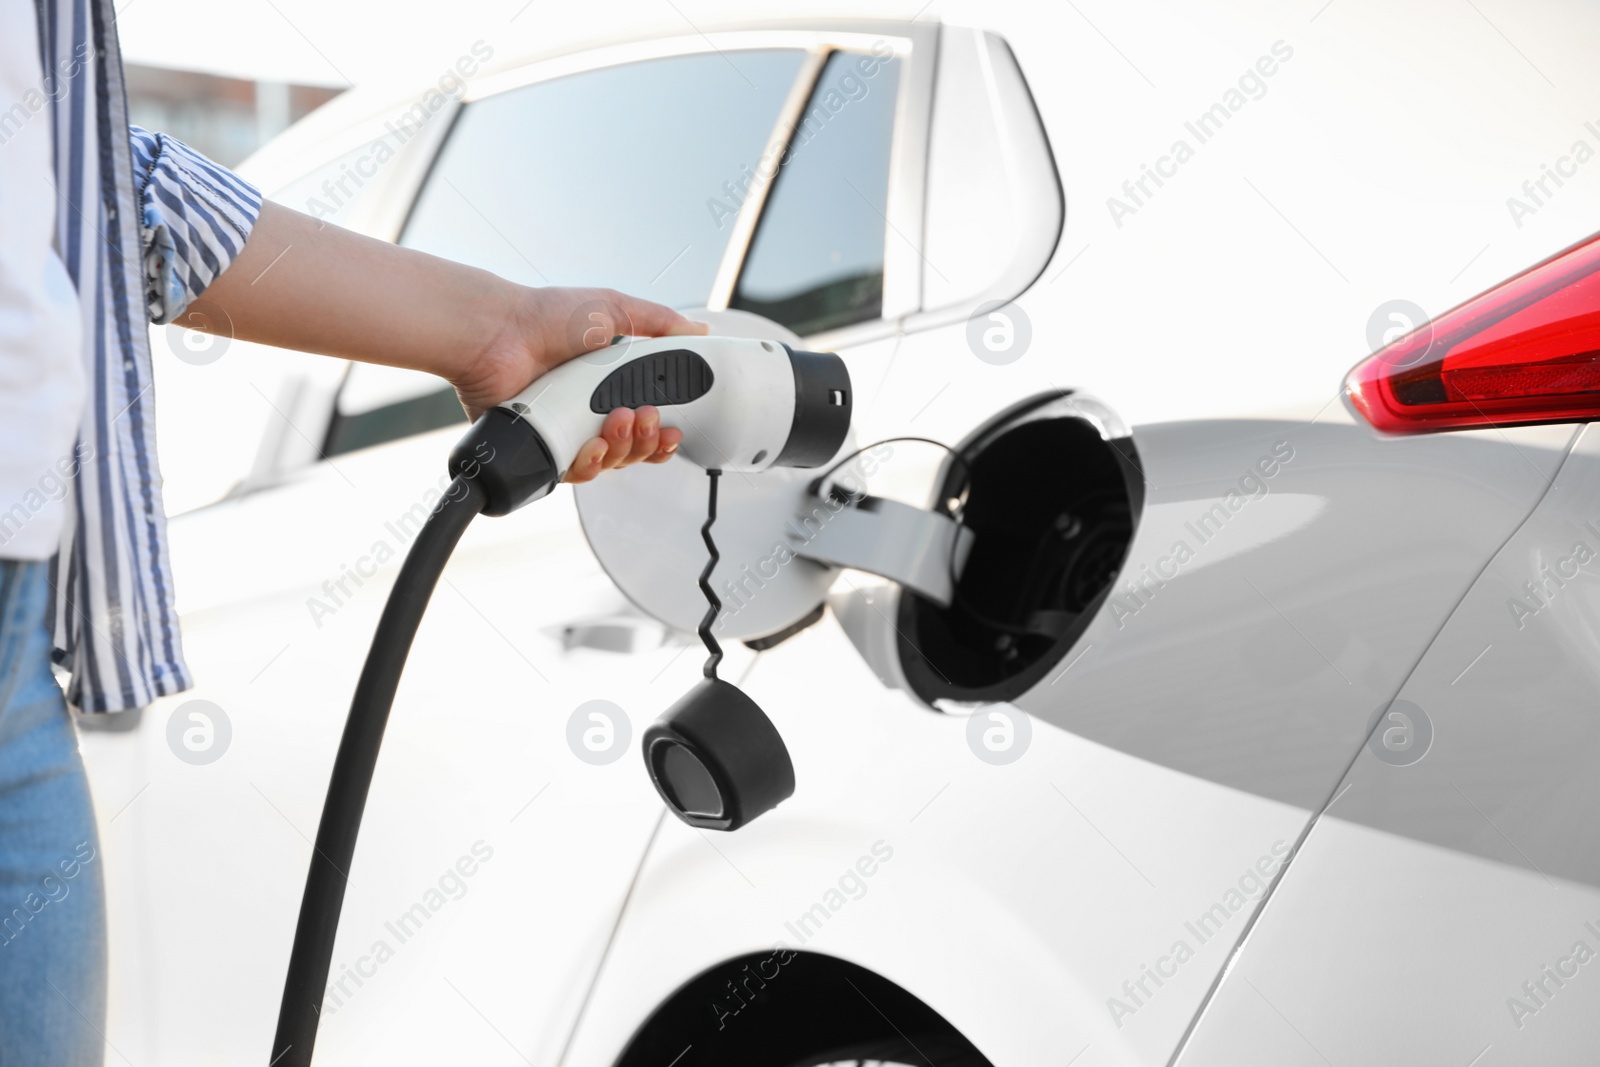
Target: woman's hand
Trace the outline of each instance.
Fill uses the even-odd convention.
[[[635,410],[620,408],[612,411],[604,421],[600,435],[589,440],[580,448],[564,479],[570,483],[588,482],[606,470],[641,462],[661,463],[673,457],[682,436],[681,431],[671,428],[660,428],[658,409],[647,405]]]
[[[706,334],[706,324],[687,319],[668,307],[606,289],[516,287],[505,313],[504,325],[477,357],[450,378],[470,419],[523,391],[533,381],[573,357],[608,346],[615,336],[666,336]],[[662,463],[672,456],[682,436],[680,430],[660,427],[659,412],[652,405],[634,409],[614,409],[604,421],[600,434],[586,442],[579,450],[564,480],[575,483],[587,482],[604,471],[641,462]]]

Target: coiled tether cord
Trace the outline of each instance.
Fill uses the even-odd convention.
[[[441,573],[469,524],[488,504],[480,484],[457,476],[420,531],[406,557],[381,616],[357,684],[331,776],[307,876],[272,1049],[271,1067],[310,1067],[351,862],[382,739],[410,647]]]
[[[711,529],[717,517],[717,499],[720,470],[708,469],[709,485],[709,494],[707,519],[701,528],[702,537],[709,554],[708,560],[699,577],[698,584],[708,603],[708,608],[696,632],[708,651],[708,658],[704,666],[704,677],[716,680],[718,667],[724,655],[712,632],[712,627],[719,615],[722,604],[710,583],[710,577],[720,559],[720,554],[712,538]]]

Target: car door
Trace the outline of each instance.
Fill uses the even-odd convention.
[[[444,457],[464,422],[432,379],[363,368],[344,376],[333,362],[307,360],[270,385],[245,376],[233,388],[267,419],[260,449],[231,495],[173,521],[173,556],[195,689],[86,739],[104,830],[111,896],[116,997],[110,1038],[130,1056],[170,1064],[247,1060],[269,1044],[310,847],[347,701],[390,580],[425,514],[445,484]],[[349,888],[318,1047],[328,1062],[470,1060],[503,1054],[508,1040],[532,1063],[556,1058],[661,809],[631,750],[663,694],[698,671],[681,637],[638,617],[586,550],[565,490],[550,502],[469,532],[422,629],[392,718]],[[437,155],[392,163],[366,212],[369,232],[410,216],[402,240],[533,283],[608,284],[681,305],[707,304],[732,224],[707,208],[768,145],[801,73],[816,62],[817,34],[741,34],[709,42],[695,34],[522,67],[469,95]]]

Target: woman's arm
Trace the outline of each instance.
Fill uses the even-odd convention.
[[[488,272],[368,238],[265,200],[249,238],[236,258],[175,321],[184,326],[228,328],[234,337],[276,346],[429,372],[454,384],[470,418],[523,390],[532,380],[575,355],[606,345],[614,334],[645,336],[703,334],[707,328],[661,305],[604,289],[534,288],[514,284]],[[656,410],[613,411],[599,436],[581,449],[567,480],[584,482],[606,469],[642,460],[660,462],[670,457],[682,434],[660,428]]]

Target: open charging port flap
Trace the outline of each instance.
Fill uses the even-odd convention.
[[[1131,435],[1107,407],[1084,394],[1048,394],[1019,404],[975,432],[943,467],[933,501],[965,496],[959,523],[939,564],[924,563],[918,572],[915,552],[903,566],[922,575],[922,580],[903,582],[892,598],[865,607],[834,598],[835,611],[854,642],[885,683],[905,687],[927,704],[1012,701],[1042,680],[1074,646],[1112,588],[1124,564],[1143,505],[1144,483]],[[941,566],[948,593],[931,574]],[[881,623],[893,618],[892,633]]]

